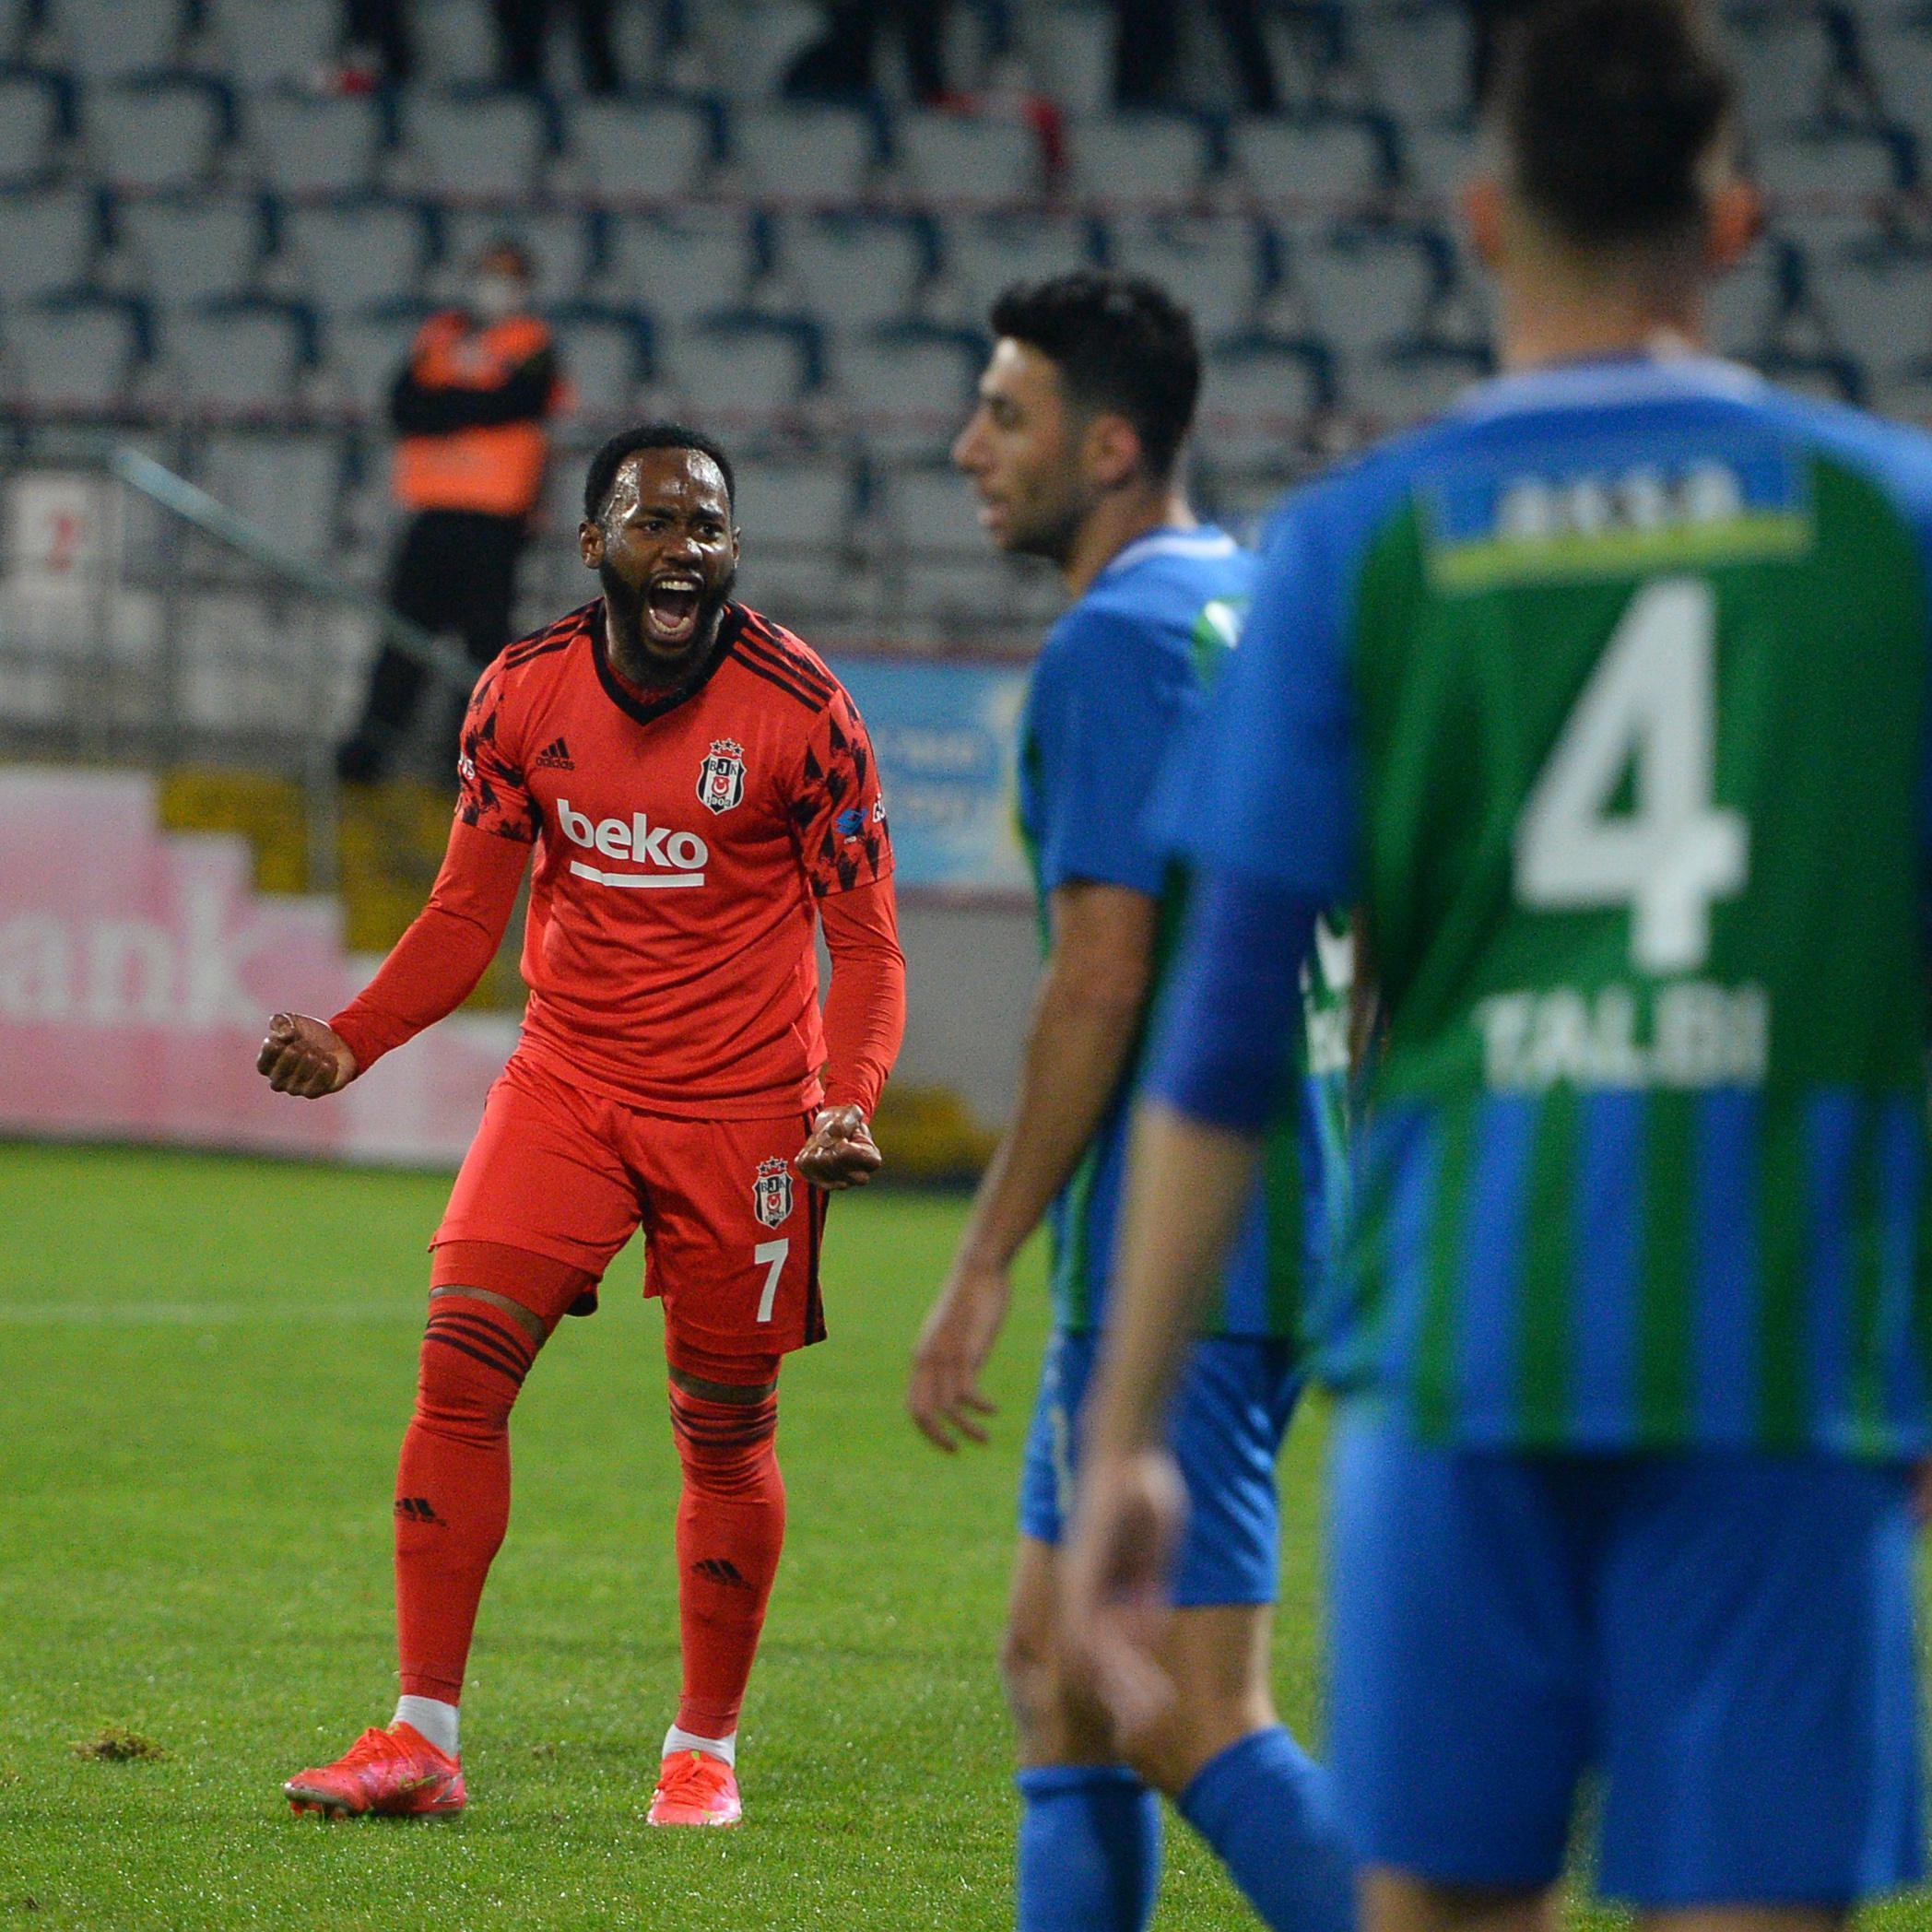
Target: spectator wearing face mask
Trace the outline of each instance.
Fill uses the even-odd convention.
[[[455,634],[480,670],[512,637],[516,569],[541,494],[548,449],[546,422],[566,394],[548,328],[530,310],[534,265],[521,243],[502,239],[485,247],[471,267],[462,305],[434,314],[424,324],[391,391],[389,416],[399,436],[394,468],[395,495],[410,514],[392,571],[388,598],[395,610],[434,634]],[[416,711],[427,673],[419,665],[385,643],[372,668],[360,722],[337,753],[338,773],[351,783],[383,777]],[[450,707],[449,743],[454,748],[460,699]]]

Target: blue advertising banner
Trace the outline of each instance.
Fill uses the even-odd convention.
[[[1023,666],[841,655],[831,664],[859,706],[878,757],[901,891],[967,897],[1028,895],[1031,882],[1013,821],[1018,725],[1029,673]]]

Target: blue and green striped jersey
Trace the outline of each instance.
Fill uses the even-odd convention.
[[[1362,910],[1387,1028],[1372,1076],[1346,1259],[1318,1316],[1320,1364],[1336,1384],[1392,1407],[1428,1439],[1521,1448],[1744,1446],[1893,1458],[1932,1446],[1932,1228],[1926,1183],[1926,887],[1932,812],[1926,695],[1932,652],[1932,439],[1775,390],[1731,365],[1691,358],[1608,361],[1510,376],[1475,391],[1452,415],[1290,497],[1271,523],[1243,643],[1215,694],[1184,848],[1196,863]]]
[[[1043,944],[1051,947],[1050,895],[1061,886],[1081,880],[1125,887],[1160,901],[1159,969],[1172,940],[1184,891],[1183,878],[1142,822],[1164,760],[1196,715],[1204,690],[1236,637],[1251,590],[1255,558],[1219,529],[1156,530],[1125,548],[1051,629],[1034,670],[1020,726],[1019,819],[1039,893]],[[1287,1337],[1298,1332],[1305,1276],[1324,1236],[1317,1196],[1323,1172],[1322,1137],[1336,1130],[1308,1097],[1270,1138],[1267,1184],[1256,1191],[1213,1324],[1221,1333]],[[1051,1208],[1052,1287],[1057,1325],[1074,1332],[1101,1325],[1125,1177],[1129,1115],[1139,1072],[1139,1051],[1074,1175]],[[1341,1077],[1331,1071],[1323,1092],[1331,1097]]]

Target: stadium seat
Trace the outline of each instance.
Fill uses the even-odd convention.
[[[752,256],[744,216],[729,209],[699,208],[672,214],[618,218],[610,224],[612,279],[654,315],[681,324],[717,309],[737,304],[750,282]]]
[[[652,331],[646,319],[636,311],[591,302],[566,303],[550,314],[561,365],[571,389],[572,414],[591,420],[612,420],[631,414],[639,392],[652,381],[654,365]]]
[[[1909,368],[1932,357],[1932,261],[1892,253],[1874,259],[1841,258],[1830,279],[1831,305],[1836,336],[1882,389],[1903,380]]]
[[[780,255],[781,265],[809,308],[830,325],[851,327],[900,318],[910,313],[914,290],[925,267],[925,253],[910,222],[885,217],[839,213],[791,216],[783,225]]]
[[[849,555],[854,479],[842,459],[790,461],[752,458],[736,465],[736,512],[745,536],[741,580],[743,595],[783,623],[790,609],[801,603],[815,610],[851,605],[856,561]]]
[[[900,114],[893,127],[893,149],[913,189],[945,206],[950,204],[996,206],[1037,200],[1044,186],[1040,145],[1031,130],[1018,121],[937,109],[914,109]]]
[[[571,106],[567,142],[579,177],[586,192],[619,206],[629,199],[678,198],[697,191],[712,161],[713,147],[711,126],[701,109],[682,102],[586,100]]]
[[[0,196],[0,288],[9,300],[17,302],[85,283],[100,235],[97,196],[89,191],[67,188],[54,191],[15,191]]]
[[[1350,374],[1351,400],[1370,414],[1375,432],[1404,426],[1446,409],[1472,385],[1488,379],[1494,371],[1493,358],[1486,336],[1439,334],[1396,347],[1356,365]]]
[[[492,85],[498,80],[497,59],[498,37],[489,0],[409,0],[421,80],[430,84],[470,88]]]
[[[1267,206],[1309,207],[1326,212],[1365,196],[1378,187],[1379,158],[1374,139],[1361,122],[1331,119],[1307,124],[1244,118],[1233,131],[1231,145],[1232,165],[1250,192]]]
[[[537,102],[527,95],[507,90],[456,90],[437,93],[417,88],[406,96],[402,121],[406,164],[412,183],[423,190],[453,197],[526,200],[539,188],[549,135]]]
[[[972,560],[992,560],[988,540],[978,523],[976,501],[965,478],[955,469],[935,465],[898,468],[886,473],[885,505],[890,527],[898,542],[928,556],[950,553]]]
[[[1095,264],[1100,251],[1099,230],[1087,218],[1031,213],[951,215],[942,226],[942,242],[946,271],[964,290],[972,321],[982,322],[988,306],[1002,289],[1017,280],[1034,280]]]
[[[213,0],[210,6],[221,47],[223,67],[238,88],[248,93],[288,83],[312,87],[336,50],[342,30],[343,9],[338,0]]]
[[[1071,128],[1069,185],[1076,195],[1098,206],[1184,204],[1195,199],[1206,170],[1206,143],[1203,126],[1191,117],[1149,112],[1092,118]]]
[[[1335,405],[1337,398],[1337,379],[1332,349],[1316,337],[1275,336],[1255,330],[1217,346],[1207,365],[1197,436],[1205,457],[1236,465],[1279,456],[1302,441],[1311,418]]]
[[[828,106],[774,106],[737,109],[730,120],[730,153],[748,191],[772,200],[836,204],[859,198],[878,155],[878,136],[872,119],[856,110]]]
[[[241,298],[197,303],[170,314],[163,333],[162,348],[172,396],[194,409],[218,412],[271,412],[293,401],[298,378],[313,362],[314,346],[311,324],[293,305],[259,299]]]
[[[1890,114],[1914,132],[1921,141],[1932,140],[1932,37],[1923,32],[1882,29],[1873,36],[1872,63]]]
[[[265,182],[287,195],[349,194],[368,189],[373,180],[384,128],[378,102],[368,97],[310,95],[278,89],[253,97],[245,104],[244,131],[251,157]]]
[[[685,324],[671,335],[666,378],[700,427],[718,426],[723,432],[734,433],[786,418],[820,382],[824,352],[816,327],[803,318],[765,315],[743,310],[724,312]]]
[[[211,83],[191,77],[158,77],[88,88],[84,101],[84,128],[105,179],[117,187],[143,190],[163,190],[194,186],[207,178],[228,125],[223,90]]]
[[[31,71],[0,72],[0,189],[38,183],[49,171],[61,123],[59,85],[52,76]]]
[[[342,400],[359,417],[386,425],[387,397],[426,311],[415,303],[380,304],[359,312],[336,312],[324,318],[321,339],[328,380]]]
[[[538,207],[505,215],[477,210],[445,211],[440,219],[441,243],[436,264],[454,293],[453,278],[489,242],[510,236],[530,250],[536,272],[536,285],[539,305],[549,307],[574,300],[583,293],[591,270],[594,252],[591,220],[577,211]]]
[[[1408,125],[1402,132],[1406,185],[1416,194],[1436,202],[1448,202],[1458,191],[1475,170],[1477,156],[1475,144],[1469,134],[1451,129]]]
[[[1466,11],[1454,4],[1363,10],[1355,37],[1380,102],[1408,128],[1440,125],[1467,113],[1470,59],[1469,34]]]
[[[753,456],[735,465],[738,520],[747,533],[747,553],[766,547],[835,551],[849,542],[854,496],[852,473],[843,459],[786,460]]]
[[[96,413],[112,406],[128,392],[140,343],[137,312],[130,303],[83,293],[53,296],[9,307],[3,317],[8,390],[23,405],[36,408]]]
[[[943,459],[966,419],[989,344],[980,333],[917,323],[886,324],[853,332],[838,340],[835,360],[839,388],[867,448],[876,455],[936,461]]]
[[[1353,359],[1380,354],[1399,344],[1412,341],[1422,330],[1430,300],[1441,293],[1442,265],[1408,226],[1343,223],[1317,230],[1297,254],[1297,265],[1325,329]]]
[[[1187,304],[1203,336],[1217,339],[1251,324],[1259,293],[1259,273],[1255,226],[1243,218],[1156,215],[1116,218],[1107,230],[1110,265],[1157,281]]]
[[[283,217],[284,246],[301,271],[304,288],[323,308],[345,312],[417,296],[421,284],[428,246],[427,227],[418,205],[374,196],[351,196],[317,205],[287,209]]]
[[[164,303],[177,304],[210,297],[237,294],[247,287],[263,249],[263,210],[256,197],[234,195],[196,196],[175,194],[164,199],[124,201],[115,212],[116,226],[140,261],[147,291]]]
[[[230,509],[270,528],[301,555],[324,559],[334,550],[339,501],[343,486],[345,455],[340,437],[333,432],[280,429],[255,432],[223,430],[207,436],[194,471],[194,480]]]
[[[1104,112],[1111,102],[1115,27],[1104,8],[1084,6],[1057,6],[1039,9],[1037,17],[1029,19],[1027,33],[1030,58],[1042,89],[1067,112],[1080,116]]]
[[[91,83],[164,70],[171,65],[183,32],[184,14],[181,0],[58,0],[55,17],[63,54],[70,69]]]
[[[1890,192],[1897,183],[1893,148],[1875,134],[1850,131],[1806,132],[1754,143],[1751,159],[1755,173],[1773,203],[1789,202],[1804,205],[1876,196]]]

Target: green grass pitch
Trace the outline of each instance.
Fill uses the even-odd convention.
[[[1013,1484],[1044,1310],[1034,1268],[992,1378],[1001,1407],[992,1452],[947,1462],[916,1440],[900,1409],[904,1360],[963,1208],[950,1198],[879,1193],[838,1204],[826,1249],[831,1340],[788,1365],[780,1434],[791,1501],[790,1538],[743,1729],[747,1826],[735,1833],[648,1832],[642,1822],[677,1674],[669,1530],[677,1479],[664,1408],[658,1314],[639,1301],[634,1253],[613,1268],[599,1316],[566,1325],[532,1376],[518,1409],[513,1524],[485,1600],[465,1702],[470,1811],[458,1821],[331,1826],[289,1817],[277,1783],[387,1715],[393,1695],[387,1502],[423,1311],[423,1245],[445,1191],[442,1180],[173,1155],[0,1147],[0,1927],[435,1927],[994,1928],[1010,1925],[1011,1801],[1005,1722],[992,1666],[1011,1542]],[[1277,1666],[1283,1712],[1302,1735],[1318,1735],[1317,1416],[1296,1430],[1283,1471],[1289,1528]],[[1253,1924],[1197,1841],[1170,1820],[1162,1931]],[[154,1741],[164,1758],[101,1762],[72,1749],[113,1725]],[[1870,1914],[1873,1932],[1924,1925],[1923,1906]],[[1604,1932],[1618,1921],[1579,1912],[1575,1925]]]

